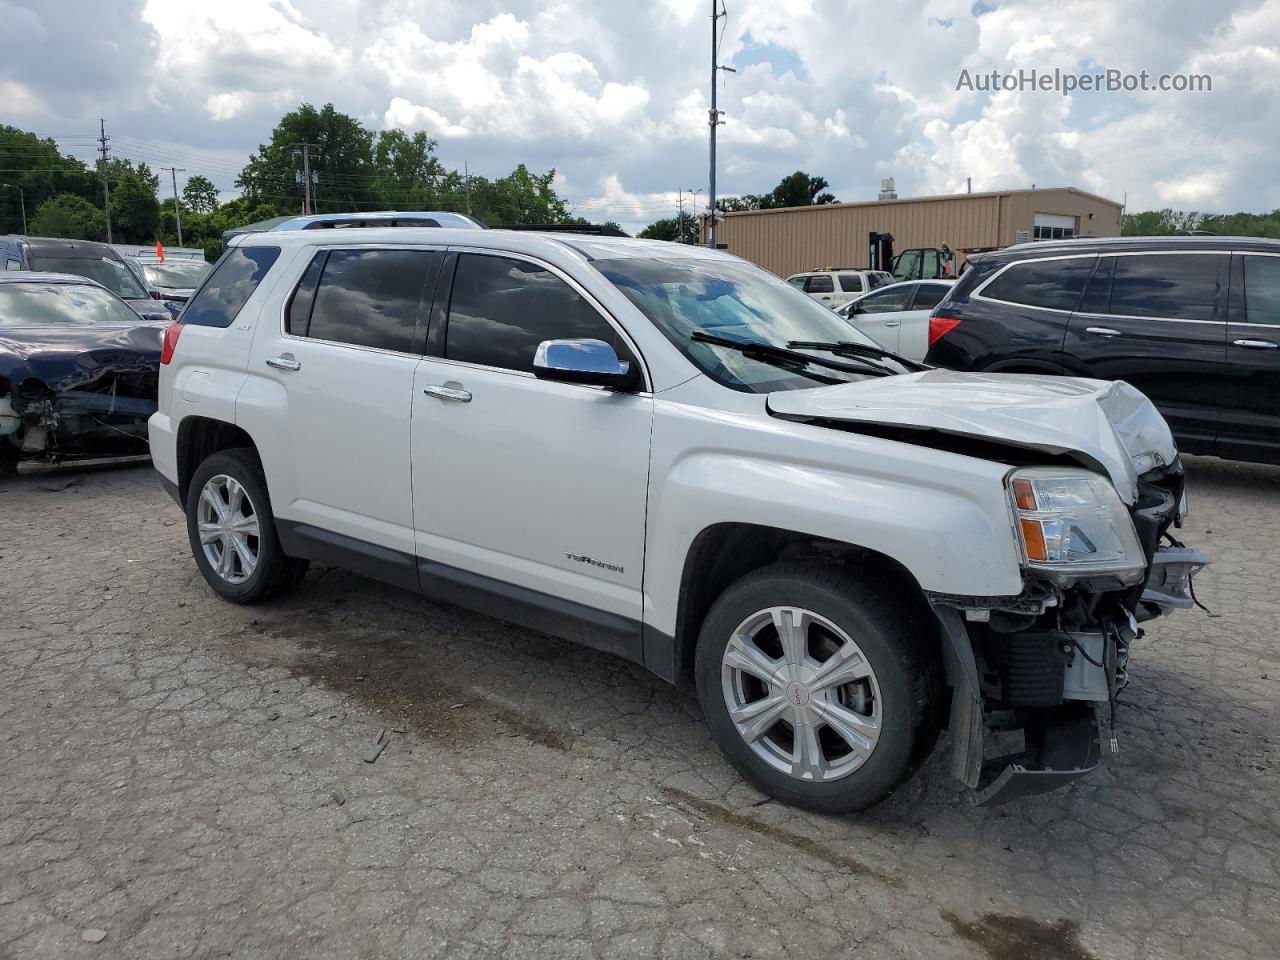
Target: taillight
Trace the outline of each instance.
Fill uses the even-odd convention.
[[[160,363],[165,366],[171,362],[183,327],[181,323],[173,323],[165,328],[163,335],[162,348]]]
[[[935,313],[930,316],[929,321],[927,344],[931,346],[961,323],[960,317],[945,316]]]

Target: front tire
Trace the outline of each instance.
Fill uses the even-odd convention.
[[[240,604],[256,603],[291,591],[301,582],[309,561],[284,555],[281,547],[263,473],[256,452],[250,448],[238,448],[214,453],[198,466],[189,485],[186,506],[187,528],[193,555],[207,583],[224,598]]]
[[[698,695],[714,739],[728,760],[757,788],[787,803],[827,814],[861,810],[884,800],[912,774],[934,744],[939,729],[935,717],[942,680],[934,633],[913,614],[913,606],[894,585],[855,575],[843,567],[825,562],[781,562],[744,576],[728,588],[713,605],[700,632],[695,664]]]

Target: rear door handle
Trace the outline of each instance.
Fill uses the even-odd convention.
[[[1234,345],[1248,349],[1274,350],[1280,347],[1275,341],[1255,339],[1239,339],[1232,341]]]
[[[473,396],[470,392],[463,389],[441,385],[430,385],[423,388],[424,394],[448,401],[463,403],[470,402]]]
[[[1086,332],[1093,334],[1106,337],[1116,337],[1121,336],[1121,332],[1112,328],[1091,326],[1086,328]]]
[[[292,357],[284,356],[267,358],[265,362],[269,366],[276,369],[288,371],[296,371],[301,369],[301,363]]]
[[[889,320],[884,322],[884,326],[888,328],[898,327],[900,325],[900,321],[896,320]]]

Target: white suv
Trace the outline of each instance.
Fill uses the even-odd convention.
[[[788,277],[786,281],[824,305],[834,309],[870,291],[894,282],[893,275],[884,271],[862,270],[850,268],[835,268],[795,274]]]
[[[194,560],[212,589],[233,602],[256,602],[296,587],[314,559],[608,651],[696,689],[713,735],[731,763],[766,793],[828,813],[863,808],[888,796],[923,760],[943,727],[952,735],[952,771],[990,801],[1048,789],[1088,771],[1102,759],[1095,713],[1122,690],[1137,621],[1190,604],[1189,579],[1205,558],[1186,548],[1159,544],[1179,517],[1183,473],[1166,424],[1144,398],[1125,384],[1043,377],[954,374],[898,360],[781,280],[726,253],[658,242],[490,230],[368,228],[252,234],[237,239],[164,338],[158,411],[149,422],[154,465],[185,513]],[[986,730],[1024,729],[1027,749],[995,772],[982,766]]]

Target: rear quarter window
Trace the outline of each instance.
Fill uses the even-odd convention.
[[[226,328],[230,325],[279,257],[280,248],[272,246],[234,247],[224,255],[182,313],[181,319],[184,324]]]
[[[1076,309],[1096,258],[1090,257],[1020,262],[1011,265],[998,275],[981,290],[980,297],[1021,305],[1072,312]]]

